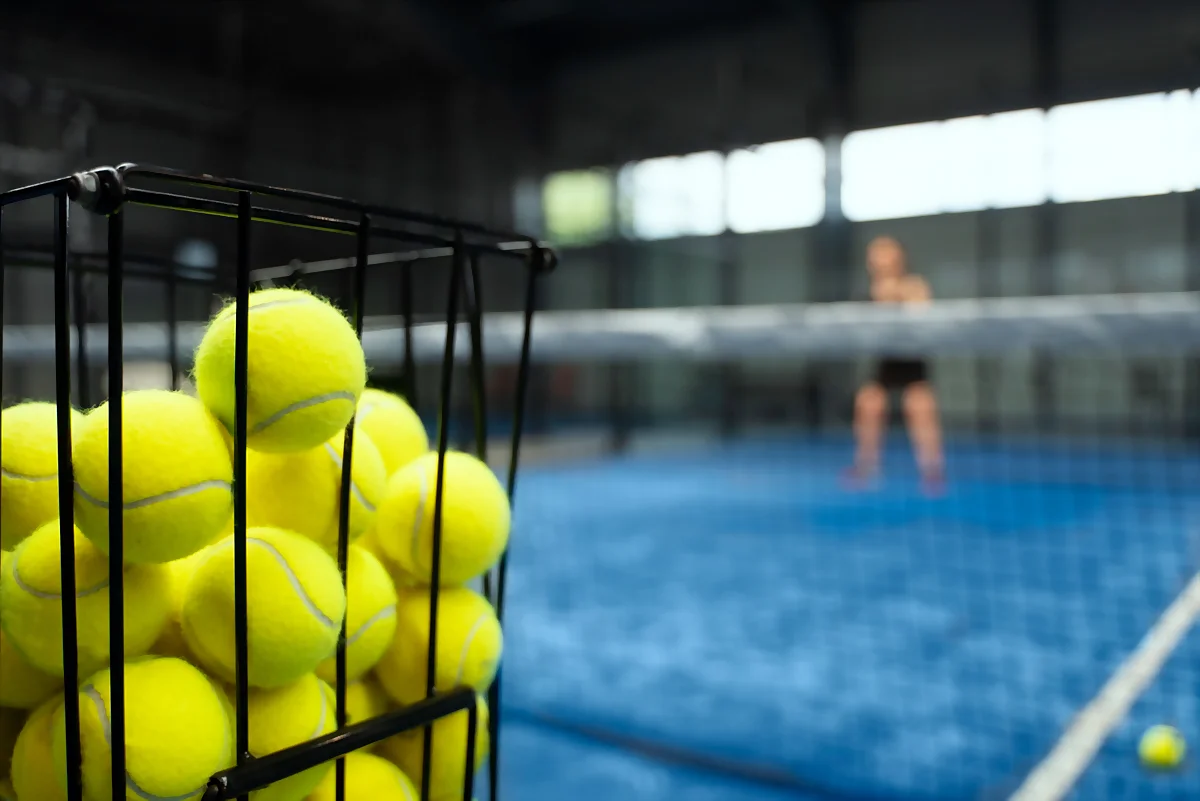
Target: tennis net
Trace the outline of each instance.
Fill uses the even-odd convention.
[[[533,468],[524,480],[511,572],[512,635],[506,669],[508,700],[517,719],[719,773],[832,798],[1143,798],[1200,792],[1196,773],[1150,774],[1137,761],[1137,738],[1150,724],[1170,723],[1197,738],[1197,591],[1200,458],[1196,369],[1200,300],[1192,293],[935,302],[926,309],[892,309],[862,304],[550,312],[535,324],[535,440],[578,444],[571,460]],[[944,439],[945,486],[930,493],[922,484],[907,435],[904,390],[891,393],[879,474],[863,484],[844,475],[854,459],[856,395],[886,357],[926,359]],[[488,352],[503,354],[505,317],[485,325]]]

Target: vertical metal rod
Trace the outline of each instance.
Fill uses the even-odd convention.
[[[5,317],[5,292],[6,276],[4,258],[3,215],[4,208],[0,206],[0,407],[2,407],[3,399],[3,336]]]
[[[109,580],[110,725],[111,772],[112,799],[120,798],[126,794],[124,635],[123,558],[123,407],[122,398],[123,376],[123,213],[118,212],[108,216],[108,316],[109,442],[108,472]]]
[[[82,797],[80,727],[79,719],[77,611],[75,601],[76,578],[73,501],[74,485],[71,457],[71,358],[69,312],[68,240],[69,226],[69,202],[65,193],[60,191],[54,198],[54,234],[55,360],[57,418],[58,492],[60,527],[60,568],[62,595],[62,621],[63,651],[66,778],[66,793],[68,801],[80,801]]]
[[[463,781],[463,801],[473,801],[474,789],[476,743],[478,727],[478,702],[471,704],[467,711],[468,716],[467,737],[465,748],[465,775]]]
[[[79,407],[85,410],[91,406],[90,389],[90,372],[87,348],[87,306],[83,271],[75,268],[72,272],[73,296],[73,313],[76,336],[77,353],[75,359],[77,373],[75,390]]]
[[[170,388],[178,391],[180,369],[177,350],[178,346],[178,321],[176,265],[172,264],[168,268],[168,274],[166,282],[166,309],[168,360],[170,371]]]
[[[1184,290],[1191,292],[1200,291],[1200,190],[1193,190],[1184,195],[1184,217],[1183,222],[1186,259],[1184,283]],[[1183,410],[1183,418],[1184,436],[1193,440],[1200,438],[1200,360],[1194,355],[1188,355],[1184,361]]]
[[[416,409],[418,401],[417,397],[415,357],[413,351],[412,331],[413,323],[413,287],[412,264],[406,261],[401,264],[401,311],[404,323],[404,348],[402,386],[405,397],[410,406]]]
[[[243,765],[251,758],[249,753],[248,702],[248,657],[246,551],[246,489],[248,394],[249,281],[252,213],[251,194],[241,190],[238,197],[238,228],[237,232],[234,384],[235,388],[234,475],[234,567],[236,694],[236,731],[237,765]]]
[[[483,304],[479,266],[479,254],[471,252],[468,262],[468,269],[463,273],[464,285],[464,303],[468,319],[471,346],[470,369],[470,399],[472,407],[473,433],[477,457],[486,464],[488,459],[488,438],[484,356],[482,332],[482,314]],[[494,603],[492,570],[483,575],[483,594]]]
[[[449,431],[452,409],[451,399],[459,299],[465,260],[465,250],[461,231],[457,231],[455,238],[446,318],[447,322],[445,346],[441,372],[438,424],[438,454],[434,504],[431,577],[430,630],[427,662],[426,697],[431,697],[435,691],[437,633],[437,614],[439,594],[445,457],[448,446]],[[421,801],[429,801],[432,751],[433,745],[433,726],[425,726],[422,759],[422,774]]]
[[[353,418],[345,431],[343,450],[339,511],[339,529],[337,549],[337,559],[344,589],[348,584],[348,554],[354,436],[356,426]],[[356,334],[360,341],[362,337],[365,297],[365,275],[368,262],[371,227],[371,217],[363,213],[358,232],[355,268],[347,272],[350,312]],[[347,623],[350,613],[348,606],[339,633],[336,654],[336,679],[335,686],[337,729],[346,727],[346,669]],[[345,759],[338,758],[335,769],[335,800],[345,800]]]
[[[514,497],[525,413],[528,396],[532,327],[537,301],[537,282],[544,253],[537,251],[534,256],[535,261],[528,271],[525,299],[523,336],[518,368],[509,466],[507,478],[507,492],[511,504]],[[499,711],[501,700],[501,681],[503,670],[501,665],[488,692],[488,701],[491,712],[488,723],[491,746],[489,753],[489,784],[491,801],[498,799],[499,743]],[[508,548],[499,559],[494,604],[498,620],[503,621],[506,584]]]

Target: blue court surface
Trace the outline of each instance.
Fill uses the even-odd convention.
[[[1180,445],[1083,441],[959,441],[948,453],[948,489],[941,498],[924,498],[900,443],[888,454],[884,478],[867,492],[847,492],[839,480],[852,448],[847,438],[753,442],[526,469],[518,485],[505,626],[503,770],[507,798],[648,801],[655,799],[1001,799],[1010,795],[1135,647],[1200,566],[1200,462]],[[1180,798],[1200,795],[1200,767],[1167,777],[1148,775],[1136,762],[1136,740],[1146,725],[1171,721],[1200,748],[1200,633],[1188,635],[1076,785],[1076,798]]]

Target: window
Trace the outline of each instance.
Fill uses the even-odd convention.
[[[1186,160],[1179,148],[1180,120],[1174,119],[1167,95],[1161,93],[1062,105],[1051,109],[1048,115],[1050,196],[1057,202],[1072,202],[1163,194],[1175,189]]]
[[[1171,138],[1168,143],[1168,148],[1176,155],[1177,163],[1172,171],[1173,178],[1172,191],[1183,192],[1200,188],[1200,91],[1178,90],[1167,95],[1168,110],[1167,115]]]
[[[848,220],[874,220],[1040,204],[1045,200],[1044,153],[1044,116],[1040,110],[1033,109],[988,116],[978,116],[855,132],[847,136],[843,144],[843,207]]]
[[[693,235],[714,235],[725,229],[724,188],[724,160],[718,152],[702,152],[680,157],[656,158],[630,164],[621,170],[618,183],[622,210],[622,226],[625,233],[640,239],[659,239]]]
[[[847,219],[854,221],[895,218],[932,214],[942,210],[937,174],[941,168],[941,155],[939,143],[940,121],[853,132],[846,137],[842,146],[842,207]]]
[[[606,238],[613,233],[613,181],[609,171],[598,169],[554,173],[547,177],[542,186],[542,199],[546,236],[557,244],[584,244]]]
[[[739,233],[807,227],[818,223],[825,212],[825,167],[823,146],[816,139],[801,139],[766,144],[731,153],[726,163],[728,188],[727,207],[729,228]]]
[[[218,254],[216,246],[209,241],[196,239],[189,239],[181,242],[175,249],[174,260],[180,265],[194,269],[209,270],[215,269],[218,263]]]
[[[986,190],[986,207],[1009,208],[1039,205],[1047,200],[1046,157],[1046,114],[1040,109],[1027,109],[996,114],[987,117],[986,152],[981,160],[983,167],[981,181]]]

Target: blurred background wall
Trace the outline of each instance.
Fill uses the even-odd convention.
[[[1196,288],[1200,117],[1200,7],[1184,0],[1071,0],[651,1],[629,4],[582,0],[454,0],[146,3],[126,0],[101,4],[13,5],[0,38],[0,182],[11,187],[89,165],[131,160],[232,175],[479,219],[544,235],[564,249],[564,264],[542,303],[560,309],[848,300],[863,297],[862,247],[877,232],[900,236],[939,297],[1178,290]],[[1113,413],[1144,407],[1147,420],[1181,414],[1186,386],[1179,365],[1074,365],[1039,383],[1009,380],[974,359],[942,364],[949,414],[980,423],[999,410],[1033,416],[1120,374],[1119,390],[1103,393]],[[649,418],[712,417],[721,405],[711,370],[677,365],[631,369],[624,378],[606,367],[558,372],[562,409],[584,418],[623,402]],[[780,416],[843,414],[851,375],[745,364],[734,378],[744,404],[781,405]],[[227,274],[230,243],[203,220],[151,212],[131,220],[131,235],[148,256],[196,258]],[[10,270],[5,312],[7,323],[48,321],[47,276]],[[262,265],[346,254],[346,246],[264,232],[255,245]],[[36,243],[49,232],[39,220],[8,219],[6,241]],[[518,283],[497,277],[489,287],[491,308],[516,308]],[[156,318],[157,289],[132,287],[128,314]],[[81,250],[101,243],[97,221],[79,214],[72,234]],[[203,319],[210,302],[202,294],[183,302],[184,315]],[[539,391],[553,399],[556,378],[546,375]],[[812,383],[833,397],[810,398]]]

